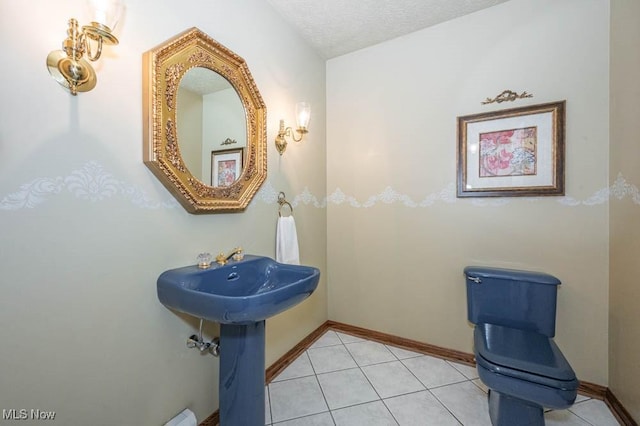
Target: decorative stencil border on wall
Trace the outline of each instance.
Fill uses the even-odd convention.
[[[0,198],[0,210],[15,210],[35,208],[55,196],[60,196],[66,192],[81,200],[92,202],[98,202],[117,197],[128,199],[135,207],[147,209],[176,208],[180,205],[169,193],[165,199],[153,199],[141,187],[118,179],[108,172],[97,161],[90,161],[79,169],[73,171],[67,176],[47,177],[37,178],[20,186],[18,190]],[[427,195],[419,201],[388,186],[379,193],[368,197],[361,201],[337,188],[329,195],[319,199],[306,188],[292,199],[291,204],[295,207],[299,205],[310,205],[316,208],[324,208],[329,204],[340,205],[345,204],[355,208],[368,208],[380,204],[394,204],[398,203],[410,208],[422,208],[431,206],[439,202],[450,204],[460,202],[468,202],[480,206],[499,206],[513,202],[513,198],[505,198],[462,200],[456,198],[455,182],[451,182],[442,190]],[[610,187],[601,189],[585,200],[580,200],[567,196],[557,198],[557,202],[567,206],[591,206],[606,203],[609,198],[621,199],[630,198],[635,205],[640,205],[640,191],[637,186],[630,183],[620,173]],[[278,193],[268,180],[256,195],[256,199],[267,204],[277,204]],[[535,202],[540,198],[526,198],[530,202]]]

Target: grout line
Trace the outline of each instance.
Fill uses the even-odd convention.
[[[331,412],[331,409],[329,405],[321,385],[318,378],[318,375],[313,376],[315,377],[317,383],[322,395],[324,401],[327,408],[327,411]]]
[[[322,395],[326,406],[331,416],[332,421],[335,426],[335,420],[331,412],[332,411],[330,406],[329,405],[323,389],[321,384],[320,383],[318,378],[318,374],[315,368],[311,359],[311,357],[308,353],[309,348],[304,352],[307,356],[316,380],[320,389]],[[327,332],[325,332],[321,337],[327,334]]]
[[[270,395],[270,390],[269,385],[266,385],[267,396],[269,403],[270,424],[270,425],[273,424],[273,413]]]
[[[464,379],[466,380],[462,380],[445,384],[429,387],[426,388],[429,389],[437,389],[442,388],[448,386],[459,384],[466,382],[470,382],[472,384],[477,387],[470,379]],[[481,390],[483,389],[478,388]]]
[[[314,376],[323,396],[323,398],[328,409],[330,410],[330,408],[325,396],[321,385],[318,379],[318,373],[315,368],[312,361],[310,356],[307,353],[309,349],[303,353],[306,353],[313,372],[313,376]]]
[[[588,400],[584,401],[582,401],[576,404],[573,404],[571,407],[567,408],[567,410],[580,419],[592,426],[599,426],[597,425],[596,425],[587,419],[583,417],[577,413],[571,410],[575,405],[579,405],[585,402],[590,401]],[[616,421],[615,416],[612,415]]]
[[[446,404],[445,404],[430,390],[428,390],[431,394],[452,416],[459,424],[464,426],[464,424]]]

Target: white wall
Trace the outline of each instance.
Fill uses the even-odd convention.
[[[327,146],[329,318],[340,321],[470,353],[472,349],[472,331],[466,319],[466,296],[462,269],[473,264],[545,271],[560,278],[556,340],[581,379],[607,386],[608,350],[608,220],[609,2],[605,0],[513,0],[491,8],[328,61],[327,70]],[[567,100],[566,163],[566,197],[535,198],[456,199],[456,116],[562,100]],[[534,98],[507,104],[483,106],[480,102],[507,89],[534,94]]]
[[[209,157],[212,150],[238,148],[246,146],[246,117],[239,97],[237,93],[234,89],[230,88],[212,93],[203,97],[204,104],[203,109],[205,117],[215,117],[224,121],[229,127],[216,125],[216,120],[203,120],[203,130],[209,150],[208,151]],[[228,138],[236,141],[236,144],[230,145],[220,145]]]
[[[93,91],[73,97],[51,79],[44,64],[49,51],[60,48],[70,16],[86,23],[84,0],[35,0],[26,4],[0,0],[0,47],[15,65],[4,68],[0,114],[0,242],[0,408],[56,410],[56,425],[160,425],[187,406],[202,420],[217,408],[218,360],[186,348],[185,339],[197,329],[195,320],[168,310],[156,300],[156,279],[163,270],[193,263],[201,251],[220,252],[241,244],[248,253],[274,256],[277,191],[283,190],[295,205],[302,262],[320,267],[324,276],[315,294],[297,307],[267,322],[267,362],[268,366],[326,319],[326,212],[296,194],[325,194],[324,131],[325,65],[262,0],[166,2],[141,0],[129,1],[117,47],[108,48],[97,66],[98,84]],[[268,180],[244,213],[195,216],[184,211],[142,163],[142,53],[194,25],[244,58],[268,107]],[[281,158],[273,146],[280,117],[292,121],[295,102],[305,98],[315,105],[312,130],[304,144],[296,144]],[[209,323],[206,334],[214,334],[217,328]]]
[[[177,130],[180,146],[180,154],[186,166],[193,176],[197,177],[203,182],[210,182],[209,173],[203,173],[204,167],[203,154],[205,151],[203,148],[203,99],[200,95],[185,88],[179,87],[178,91],[177,102],[179,106],[176,114]],[[210,157],[209,153],[206,158]]]
[[[640,2],[633,0],[612,0],[611,5],[611,80],[610,179],[614,184],[613,198],[610,204],[610,279],[609,332],[610,380],[609,387],[618,399],[636,420],[640,421],[640,350],[640,310],[638,306],[640,291],[637,278],[640,271],[638,260],[640,256],[640,216],[638,212],[640,197],[638,186],[640,182],[640,122],[637,115],[640,110],[640,49]]]

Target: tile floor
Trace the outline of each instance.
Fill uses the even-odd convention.
[[[486,389],[478,378],[475,368],[401,349],[330,330],[328,331],[266,386],[266,424],[289,426],[319,426],[436,425],[492,426],[488,417]],[[602,401],[579,396],[577,402],[568,410],[548,411],[545,415],[547,426],[606,426],[619,424]]]

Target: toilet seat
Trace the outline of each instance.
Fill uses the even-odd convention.
[[[566,383],[576,380],[576,375],[566,359],[553,340],[545,335],[530,331],[490,324],[478,324],[474,332],[474,341],[476,351],[484,360],[488,361],[485,367],[497,373],[542,383],[552,386],[557,385],[563,388]]]

